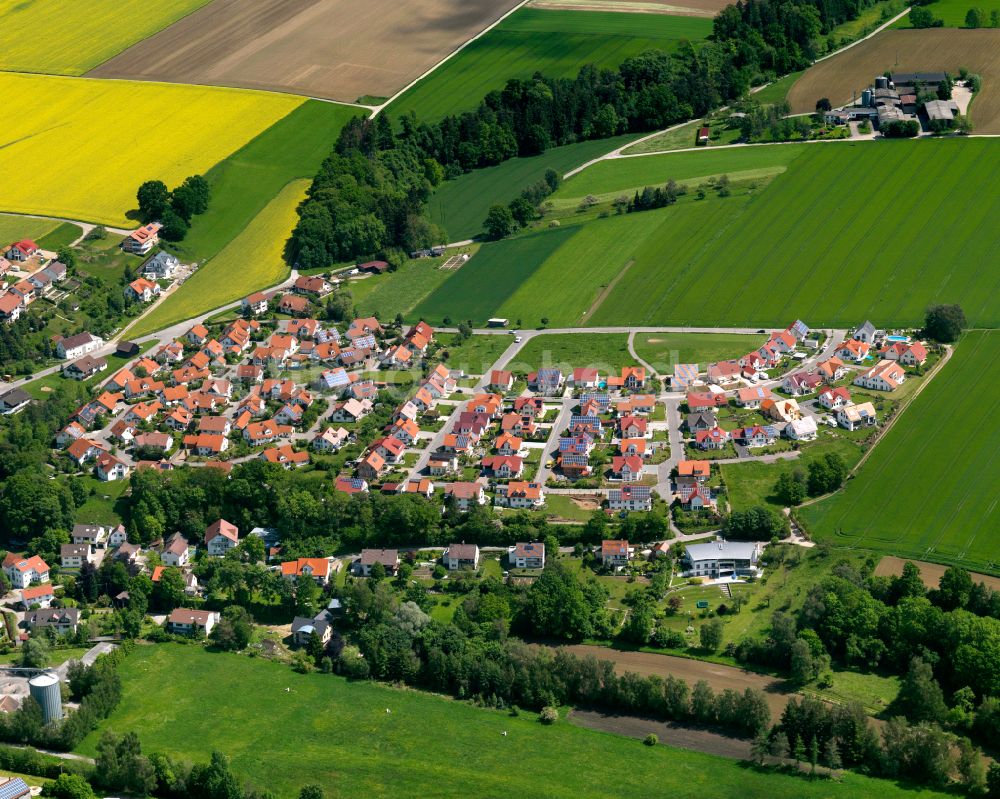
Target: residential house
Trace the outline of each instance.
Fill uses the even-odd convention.
[[[245,297],[241,302],[241,309],[244,314],[257,315],[266,313],[268,309],[268,296],[262,292],[255,292]]]
[[[630,486],[609,490],[607,505],[608,509],[615,512],[630,511],[652,511],[652,489],[645,486]]]
[[[369,489],[368,483],[364,479],[344,476],[340,476],[335,479],[334,485],[334,489],[340,492],[349,494],[366,493]]]
[[[647,447],[647,440],[642,438],[636,439],[621,439],[619,442],[619,454],[626,456],[637,456],[641,458],[646,458],[651,454],[652,449]]]
[[[86,432],[85,428],[77,422],[73,421],[66,425],[56,436],[56,445],[61,448],[65,447],[75,441],[85,436]]]
[[[71,542],[74,544],[85,544],[95,549],[104,548],[107,537],[107,529],[99,525],[85,524],[75,524],[71,533]]]
[[[881,360],[874,366],[858,375],[853,381],[854,385],[869,389],[890,392],[896,390],[906,379],[906,372],[897,362],[890,360]]]
[[[370,413],[375,405],[369,400],[359,400],[351,398],[341,403],[338,403],[335,407],[329,418],[333,421],[348,422],[354,422],[359,421]]]
[[[815,440],[818,435],[818,429],[815,417],[809,416],[805,416],[800,419],[790,421],[783,430],[784,435],[791,440],[800,441],[808,441]]]
[[[717,385],[728,385],[739,381],[743,371],[743,369],[737,360],[727,360],[708,365],[706,377],[709,383]]]
[[[202,634],[207,637],[219,620],[219,614],[213,611],[197,610],[182,608],[177,608],[168,616],[167,625],[169,632],[174,634],[185,635]]]
[[[289,425],[282,425],[273,420],[249,423],[243,430],[243,438],[253,446],[267,445],[282,437],[292,435],[294,428]]]
[[[575,389],[591,389],[599,387],[601,380],[599,372],[596,368],[588,367],[578,367],[573,370],[572,375],[572,384]]]
[[[643,464],[641,457],[633,456],[616,456],[612,458],[611,467],[611,472],[612,478],[626,483],[637,482],[641,479]]]
[[[138,255],[145,255],[151,251],[159,242],[159,233],[162,227],[159,223],[149,223],[133,231],[125,237],[121,244],[121,248],[127,252]]]
[[[545,565],[545,543],[534,542],[526,543],[519,542],[512,546],[508,547],[507,553],[508,563],[511,568],[524,569],[543,569]]]
[[[811,393],[817,390],[823,384],[823,379],[820,375],[803,371],[794,373],[786,376],[782,384],[783,390],[795,397]]]
[[[705,484],[709,480],[711,472],[711,465],[709,461],[695,460],[681,460],[678,464],[677,469],[679,478],[688,478],[700,484]]]
[[[349,439],[351,434],[343,427],[334,428],[330,427],[315,436],[311,441],[311,445],[316,451],[326,453],[337,452]]]
[[[0,395],[0,413],[7,415],[12,415],[18,412],[27,406],[32,400],[32,396],[22,389],[18,388],[13,388]]]
[[[446,500],[450,499],[456,509],[466,512],[473,504],[484,505],[487,501],[483,487],[480,483],[462,481],[450,483],[445,487],[445,494]]]
[[[328,294],[333,290],[333,286],[323,278],[318,276],[301,276],[293,283],[293,291],[299,294],[322,297]]]
[[[503,456],[517,456],[523,445],[522,439],[508,432],[504,432],[496,439],[495,448],[498,453]]]
[[[9,292],[0,296],[0,316],[3,322],[10,324],[14,322],[20,317],[22,310],[22,298],[14,293]]]
[[[871,321],[867,320],[860,327],[855,330],[852,339],[871,345],[875,343],[877,334],[879,332]]]
[[[852,403],[850,392],[846,387],[842,387],[828,388],[818,395],[818,404],[831,411]]]
[[[99,480],[108,482],[126,479],[130,475],[131,468],[124,462],[107,452],[100,452],[96,458],[95,465],[96,474]]]
[[[286,469],[296,468],[307,465],[310,461],[309,453],[305,451],[297,451],[290,445],[287,444],[282,446],[267,448],[261,452],[260,459],[269,463],[273,463],[281,466]]]
[[[371,576],[371,569],[377,563],[381,563],[387,575],[395,575],[399,565],[398,549],[363,549],[359,560],[354,563],[354,572],[366,577]]]
[[[562,393],[565,382],[565,377],[562,371],[556,368],[543,368],[531,373],[527,376],[528,388],[535,393],[545,396],[555,396]]]
[[[563,475],[569,478],[577,478],[589,476],[591,472],[591,468],[587,454],[567,452],[559,454],[559,465]]]
[[[105,451],[104,445],[99,442],[85,438],[79,438],[72,442],[66,449],[66,454],[79,466],[97,457],[98,454]]]
[[[124,526],[120,524],[109,532],[108,541],[108,546],[112,548],[116,548],[127,542],[127,534]]]
[[[310,577],[322,587],[328,585],[332,571],[332,565],[331,560],[324,558],[300,558],[296,560],[281,563],[280,570],[282,576],[288,579],[295,579],[299,577]]]
[[[63,544],[60,548],[60,556],[62,569],[79,569],[86,563],[91,563],[91,547],[86,544]]]
[[[308,314],[312,305],[306,297],[289,294],[284,294],[279,303],[279,311],[294,316],[304,316]]]
[[[865,427],[875,426],[877,422],[877,416],[874,406],[870,401],[859,404],[852,404],[844,406],[836,410],[835,417],[839,425],[851,431]]]
[[[24,589],[34,583],[44,583],[49,581],[49,566],[43,559],[36,555],[28,558],[16,553],[8,552],[3,562],[2,567],[10,585],[15,589]]]
[[[521,476],[523,469],[523,460],[517,456],[493,455],[483,459],[482,464],[483,468],[491,472],[496,478],[505,479],[515,479]]]
[[[41,585],[27,587],[21,590],[21,605],[26,611],[34,608],[48,609],[55,597],[53,587],[51,583],[46,583]]]
[[[3,254],[5,258],[12,262],[24,262],[38,253],[39,249],[36,243],[32,240],[28,239],[24,239],[13,243],[5,250]]]
[[[631,555],[628,540],[603,540],[598,557],[604,567],[616,570],[622,568],[628,565]]]
[[[478,569],[480,557],[480,550],[476,544],[453,543],[443,552],[442,561],[448,570],[473,570]]]
[[[869,353],[871,348],[871,344],[855,339],[851,339],[840,344],[835,351],[836,356],[845,361],[859,363],[865,360]]]
[[[818,363],[816,371],[823,379],[827,384],[832,383],[843,378],[846,374],[847,370],[842,360],[834,356]]]
[[[326,615],[326,610],[314,617],[295,617],[292,622],[291,631],[293,642],[298,646],[303,647],[308,646],[314,633],[324,646],[331,640],[333,632],[332,625]]]
[[[541,419],[545,414],[544,401],[539,397],[520,397],[514,400],[513,407],[513,412],[525,415],[530,415],[537,419]]]
[[[721,540],[715,542],[686,544],[682,561],[684,568],[683,576],[717,579],[729,579],[759,575],[759,562],[763,549],[763,544],[759,542],[737,542]]]
[[[67,608],[35,610],[25,614],[24,623],[32,633],[51,628],[58,636],[67,636],[75,634],[78,626],[80,610],[75,608]],[[7,784],[0,786],[0,791],[8,785]],[[10,794],[3,793],[5,797]]]
[[[374,482],[378,479],[385,469],[386,465],[385,459],[376,451],[369,451],[358,465],[357,470],[359,476],[368,481]]]
[[[774,429],[769,426],[754,425],[748,427],[737,429],[732,432],[732,438],[748,448],[768,446],[774,443],[776,437]]]
[[[799,419],[803,416],[796,399],[791,399],[771,398],[763,402],[761,406],[762,411],[765,416],[776,421],[787,422]]]
[[[652,433],[645,418],[637,416],[622,416],[618,421],[618,430],[620,438],[646,438],[651,437]]]
[[[431,476],[443,476],[456,473],[459,468],[459,462],[456,453],[445,451],[438,451],[430,455],[428,459],[428,471]]]
[[[219,519],[208,527],[205,532],[204,539],[208,554],[215,556],[221,556],[239,543],[239,532],[236,526],[223,519]]]
[[[200,457],[215,457],[228,450],[229,440],[225,435],[218,433],[198,433],[184,436],[182,442],[184,447]],[[171,418],[182,412],[177,411],[167,419],[168,425]],[[176,424],[181,424],[179,419]]]
[[[695,412],[705,410],[711,410],[719,407],[723,407],[728,404],[728,399],[726,395],[723,391],[713,391],[699,392],[689,391],[686,396],[686,402],[690,411]]]
[[[126,298],[143,303],[149,302],[160,295],[160,288],[159,284],[143,278],[138,278],[127,285],[125,292]]]
[[[750,409],[760,408],[764,401],[771,398],[771,392],[769,388],[761,386],[753,386],[751,387],[739,389],[736,396],[736,401],[739,406]]]
[[[684,424],[691,433],[697,433],[703,431],[710,430],[718,426],[717,416],[714,413],[706,411],[688,414],[685,418]]]
[[[56,342],[56,351],[59,358],[67,360],[76,360],[103,347],[106,342],[101,338],[86,331],[72,336],[61,338]]]
[[[163,565],[170,567],[182,568],[189,563],[189,542],[179,533],[173,533],[166,541],[160,555],[161,561]]]
[[[142,266],[140,271],[145,278],[149,280],[168,280],[172,278],[179,267],[179,262],[176,257],[164,251],[160,251],[145,261]]]
[[[544,487],[538,483],[527,481],[513,481],[497,486],[494,504],[498,506],[519,509],[539,509],[545,504]]]

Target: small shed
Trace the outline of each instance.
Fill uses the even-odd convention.
[[[710,138],[710,129],[706,125],[698,129],[696,141],[697,145],[708,145]]]
[[[122,341],[118,343],[115,354],[120,357],[125,357],[127,358],[137,356],[140,352],[139,344],[129,341]]]

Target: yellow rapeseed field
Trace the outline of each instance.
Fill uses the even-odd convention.
[[[283,257],[284,246],[298,221],[297,208],[305,196],[311,181],[304,179],[290,182],[261,211],[243,231],[172,294],[127,332],[129,336],[137,338],[240,299],[254,291],[275,285],[287,277],[290,271]]]
[[[203,173],[299,106],[305,100],[295,96],[226,88],[0,73],[0,97],[4,98],[5,117],[0,132],[0,210],[62,217],[122,226],[128,225],[126,212],[136,207],[135,194],[140,182],[157,178],[172,187],[191,174]]]
[[[0,48],[0,70],[72,75],[80,75],[206,4],[208,0],[53,0],[0,0],[0,28],[3,32],[3,44]]]

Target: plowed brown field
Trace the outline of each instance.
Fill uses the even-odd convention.
[[[816,64],[806,71],[792,87],[787,96],[793,113],[813,112],[818,98],[827,97],[835,106],[851,101],[852,91],[858,94],[886,70],[909,71],[946,71],[955,76],[962,66],[982,76],[982,91],[974,98],[970,113],[976,133],[1000,134],[1000,31],[993,29],[964,30],[939,28],[919,30],[889,29],[837,55]]]
[[[948,567],[938,564],[920,561],[911,561],[919,568],[921,578],[926,587],[930,589],[938,588],[940,579]],[[901,576],[906,559],[893,556],[886,556],[881,559],[876,568],[875,572],[876,576]],[[973,582],[982,582],[995,591],[1000,591],[1000,578],[973,572],[971,575]]]
[[[257,88],[350,102],[364,95],[391,96],[514,6],[517,0],[424,0],[415,4],[382,0],[217,0],[90,71],[90,76]]]

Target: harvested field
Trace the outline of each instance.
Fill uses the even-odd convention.
[[[578,656],[592,656],[600,660],[607,660],[613,662],[618,673],[629,671],[641,675],[673,676],[684,679],[691,685],[700,680],[706,680],[715,692],[729,689],[741,691],[747,687],[758,688],[764,692],[773,718],[779,718],[790,697],[800,695],[786,689],[782,680],[732,667],[694,659],[651,653],[617,650],[599,646],[582,644],[565,647]]]
[[[699,16],[711,18],[728,5],[727,0],[683,0],[676,4],[671,4],[649,0],[535,0],[529,4],[531,8],[561,9],[661,14],[667,14],[677,16]]]
[[[570,722],[586,728],[641,739],[652,733],[657,735],[661,744],[739,760],[751,758],[751,744],[748,740],[728,737],[714,732],[634,716],[610,715],[593,711],[573,710],[569,716]]]
[[[983,77],[982,90],[972,103],[971,116],[976,133],[1000,134],[1000,48],[995,30],[986,29],[970,30],[941,29],[901,30],[890,29],[808,69],[789,91],[788,98],[793,113],[813,112],[818,98],[828,97],[835,106],[850,101],[853,91],[861,92],[875,76],[887,69],[902,71],[947,71],[955,75],[962,66]]]
[[[939,580],[948,567],[938,564],[915,560],[909,560],[918,567],[922,580],[927,588],[932,589],[938,588]],[[902,574],[903,567],[907,559],[894,556],[885,556],[880,561],[875,571],[876,576],[898,576]],[[974,583],[982,582],[995,591],[1000,591],[1000,578],[973,572],[970,574]]]
[[[363,95],[391,96],[515,5],[514,0],[435,0],[417,5],[375,0],[286,0],[264,3],[254,0],[217,0],[91,71],[93,77],[139,78],[160,81],[258,88],[351,102]]]

